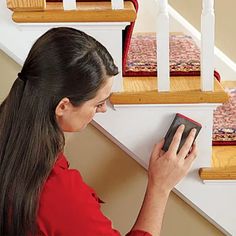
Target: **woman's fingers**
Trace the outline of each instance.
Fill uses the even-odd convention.
[[[179,152],[178,155],[181,158],[185,158],[188,154],[192,146],[196,133],[196,129],[194,129],[196,128],[192,129],[188,135],[188,136],[185,142]]]
[[[154,148],[152,152],[152,156],[154,159],[159,158],[162,154],[163,156],[163,152],[162,148],[164,144],[164,139],[162,139],[159,143],[155,144]]]
[[[178,128],[174,136],[173,137],[172,141],[169,147],[168,151],[176,154],[181,140],[181,138],[185,127],[182,123]]]
[[[183,132],[183,128],[179,128],[171,145],[167,152],[162,153],[163,141],[156,144],[153,150],[149,165],[148,175],[150,183],[151,183],[158,187],[158,189],[163,189],[170,190],[187,174],[190,169],[193,162],[196,157],[197,153],[196,144],[193,144],[191,149],[187,158],[179,158],[178,154],[176,154],[180,141]]]
[[[195,141],[192,146],[192,148],[188,156],[186,157],[184,163],[185,161],[185,165],[187,165],[188,169],[190,168],[197,155],[197,149]]]

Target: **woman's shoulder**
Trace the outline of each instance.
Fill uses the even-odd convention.
[[[76,209],[79,209],[81,213],[86,210],[87,206],[92,204],[94,206],[100,208],[99,202],[96,198],[96,194],[93,189],[88,186],[83,180],[78,170],[73,169],[69,169],[69,165],[64,155],[60,155],[57,160],[50,175],[44,185],[41,192],[39,202],[39,213],[44,216],[53,214],[55,216],[56,211],[59,215],[67,213],[70,214]]]
[[[120,235],[117,231],[113,230],[111,222],[105,217],[100,210],[100,201],[96,194],[88,185],[84,183],[79,171],[68,168],[68,163],[65,157],[62,156],[58,158],[48,179],[45,184],[40,197],[37,221],[38,226],[43,235],[54,235],[55,232],[60,232],[60,235],[67,235],[71,236],[78,235]]]
[[[78,196],[79,193],[80,197],[84,191],[91,191],[91,188],[89,187],[85,184],[79,171],[75,169],[69,169],[69,164],[63,153],[59,154],[57,159],[52,170],[43,187],[42,191],[42,195],[46,195],[47,197],[50,195],[55,195],[59,194],[65,198],[63,199],[69,198],[73,198],[74,196]]]

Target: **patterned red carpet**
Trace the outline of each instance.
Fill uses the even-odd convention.
[[[236,145],[236,88],[232,89],[228,89],[229,97],[230,95],[229,101],[221,106],[218,107],[214,113],[213,135],[213,145]]]
[[[126,63],[125,71],[124,72],[124,76],[156,76],[157,67],[156,48],[156,33],[133,33]],[[173,76],[185,76],[200,75],[200,51],[199,49],[191,37],[186,35],[180,34],[170,34],[170,74]]]
[[[128,49],[127,54],[127,60],[123,60],[124,65],[123,68],[123,76],[156,76],[157,72],[156,41],[156,34],[152,32],[139,33],[135,32],[132,35]],[[200,76],[200,51],[198,47],[194,41],[190,36],[178,33],[174,34],[170,34],[170,76]],[[220,77],[219,73],[215,71],[214,75],[220,82]]]

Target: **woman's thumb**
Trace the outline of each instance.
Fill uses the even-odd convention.
[[[162,151],[162,148],[164,144],[164,137],[159,143],[155,144],[154,148],[153,149],[151,159],[155,159],[159,158]]]

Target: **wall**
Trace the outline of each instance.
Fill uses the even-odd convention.
[[[129,230],[133,224],[140,208],[145,190],[147,178],[146,171],[125,153],[90,124],[85,130],[79,133],[66,134],[67,143],[65,150],[72,167],[79,169],[86,182],[95,189],[98,194],[106,203],[102,207],[103,213],[112,220],[115,227],[120,230],[123,234]],[[217,236],[224,235],[208,222],[190,207],[172,192],[169,199],[163,225],[162,236],[197,236],[201,235],[208,236]],[[0,102],[6,96],[12,84],[21,68],[0,50],[0,69],[1,73],[0,84]]]
[[[215,34],[216,46],[235,62],[236,62],[236,48],[235,44],[236,32],[235,22],[236,18],[235,14],[236,4],[236,0],[229,0],[225,1],[219,0],[215,0],[215,11],[216,21]],[[200,31],[200,22],[201,8],[202,0],[190,0],[186,1],[178,0],[169,0],[170,5],[175,9],[182,15],[193,25]]]
[[[229,0],[225,1],[219,0],[215,0],[215,14],[216,18],[215,35],[216,46],[226,54],[230,58],[236,63],[236,43],[235,45],[236,31],[235,23],[236,17],[235,13],[236,5],[236,0]],[[202,0],[187,0],[189,1],[181,0],[168,0],[169,4],[184,17],[196,28],[200,31],[200,27],[201,9]],[[155,17],[157,5],[156,4],[156,0],[139,0],[140,10],[138,14],[138,19],[134,30],[141,32],[151,32],[155,31]]]

